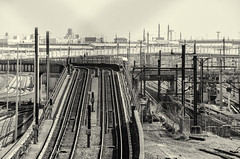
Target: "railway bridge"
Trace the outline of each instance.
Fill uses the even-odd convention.
[[[207,61],[207,65],[202,62],[200,67],[197,66],[197,62],[193,63],[193,55],[189,54],[185,61],[187,67],[181,68],[183,64],[181,54],[173,51],[163,53],[160,57],[159,53],[150,53],[145,56],[141,51],[139,54],[126,54],[79,56],[81,55],[70,56],[70,48],[67,57],[61,57],[49,58],[49,44],[47,44],[46,53],[46,57],[42,58],[38,58],[38,48],[35,49],[35,59],[28,58],[20,60],[0,60],[0,70],[3,74],[9,71],[14,74],[17,72],[34,72],[35,83],[34,84],[34,103],[18,103],[18,93],[16,93],[16,108],[6,113],[0,121],[4,135],[1,135],[0,140],[4,140],[0,157],[4,159],[11,158],[87,158],[144,158],[144,144],[142,122],[139,117],[143,118],[145,112],[141,110],[144,103],[139,101],[139,95],[143,96],[147,96],[157,103],[162,98],[163,105],[170,113],[179,111],[186,105],[182,105],[168,94],[167,89],[160,89],[161,85],[161,81],[169,81],[170,89],[174,89],[178,90],[179,85],[178,78],[182,78],[183,84],[185,84],[183,78],[195,75],[194,92],[196,102],[196,88],[200,80],[196,80],[198,76],[206,74],[220,75],[221,74],[238,76],[240,73],[238,69],[240,65],[228,66],[222,66],[221,60],[224,59],[228,62],[239,55],[227,55],[207,54],[209,55],[195,54],[194,56],[200,59]],[[194,110],[191,101],[186,107],[190,117],[196,118],[195,103]],[[177,100],[180,93],[183,98],[185,93],[185,89],[182,84],[183,91],[175,96]],[[26,91],[20,88],[17,83],[15,89],[16,92]],[[225,121],[229,116],[221,112]],[[208,111],[214,111],[218,117],[219,111],[209,109]],[[140,85],[141,93],[135,88]],[[51,76],[56,75],[54,83]],[[48,89],[52,83],[53,90]],[[38,80],[44,75],[44,80]],[[143,92],[142,89],[142,81],[144,81]],[[12,126],[15,120],[15,130]],[[46,97],[40,96],[44,92]],[[135,65],[135,59],[139,65]],[[159,60],[163,61],[159,66]],[[240,61],[234,61],[235,64]],[[134,79],[138,79],[136,83]],[[187,93],[191,94],[191,90]],[[24,134],[21,130],[25,130]],[[20,87],[22,84],[20,80]],[[24,110],[19,111],[20,108]]]
[[[128,71],[125,67],[122,58],[106,56],[91,56],[87,57],[82,57],[51,59],[50,70],[50,74],[61,74],[54,85],[54,89],[50,93],[48,99],[40,100],[34,111],[39,110],[38,114],[34,113],[29,126],[25,133],[21,136],[19,135],[15,141],[13,136],[11,138],[14,144],[8,144],[1,152],[1,158],[16,158],[20,157],[27,158],[84,158],[87,156],[94,158],[143,158],[144,154],[143,147],[143,133],[138,113],[139,105],[136,92],[131,89],[132,85]],[[8,67],[10,72],[14,73],[17,69],[17,62],[13,60],[8,63],[5,61],[0,61],[0,70],[5,73]],[[26,60],[22,60],[20,68],[22,72],[34,72],[33,61]],[[39,59],[39,75],[46,74],[47,70],[46,60]],[[47,79],[41,85],[47,85]],[[38,120],[38,125],[35,124]]]

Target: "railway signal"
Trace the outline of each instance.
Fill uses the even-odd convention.
[[[94,92],[92,92],[91,97],[92,110],[92,112],[96,112],[94,110]]]
[[[90,144],[91,130],[91,107],[92,106],[88,105],[88,124],[87,137],[87,147],[90,148]]]

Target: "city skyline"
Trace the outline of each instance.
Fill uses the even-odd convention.
[[[211,39],[217,39],[217,31],[220,31],[220,38],[240,39],[240,23],[237,16],[240,15],[238,8],[240,1],[234,0],[225,1],[223,0],[200,1],[184,0],[180,1],[174,0],[167,1],[163,0],[159,0],[139,1],[135,0],[129,1],[125,0],[123,1],[117,0],[113,1],[109,0],[104,0],[100,3],[96,0],[85,1],[69,0],[55,0],[49,1],[45,0],[39,1],[23,0],[19,1],[13,0],[2,0],[0,3],[0,17],[2,20],[0,35],[4,36],[7,31],[11,35],[28,35],[33,34],[35,26],[39,28],[40,36],[44,36],[46,31],[49,31],[53,37],[65,37],[68,28],[72,28],[74,33],[80,35],[80,37],[103,35],[107,41],[112,41],[116,35],[128,38],[129,30],[131,33],[131,39],[135,40],[142,39],[143,29],[149,32],[150,38],[157,36],[158,24],[161,24],[161,36],[167,39],[167,26],[169,25],[171,30],[174,30],[173,35],[173,39],[179,39],[180,31],[182,34],[182,39]]]

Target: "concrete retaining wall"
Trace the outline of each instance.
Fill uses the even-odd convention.
[[[136,159],[144,159],[144,139],[142,126],[139,118],[138,111],[136,110],[134,110],[131,126],[131,135],[133,151],[133,158]]]

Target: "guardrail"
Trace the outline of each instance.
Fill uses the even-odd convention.
[[[134,142],[132,143],[133,147],[133,158],[145,159],[144,158],[144,138],[142,126],[140,121],[138,111],[136,110],[132,110],[133,112],[132,116],[133,114],[131,129],[132,129],[131,131],[131,135],[132,133],[131,137]]]
[[[130,125],[131,134],[132,144],[133,158],[145,159],[144,158],[144,141],[142,125],[141,124],[138,113],[138,109],[140,109],[140,104],[138,100],[137,94],[133,88],[132,89],[132,84],[131,79],[129,75],[129,71],[123,67],[124,75],[126,81],[129,88],[127,93],[129,93],[132,98],[131,102],[129,103],[133,104],[134,107],[132,107],[132,122],[130,123],[131,127]],[[136,108],[136,111],[135,109]]]
[[[137,101],[137,97],[138,99],[137,94],[133,88],[132,83],[132,81],[129,75],[129,71],[125,68],[123,66],[124,75],[126,82],[127,80],[127,85],[129,88],[129,92],[132,98],[131,104],[132,103],[135,107],[136,105],[137,110],[141,109],[140,108],[140,104],[138,100]]]
[[[129,109],[126,108],[132,104],[129,104],[128,98],[125,96],[124,96],[123,92],[127,92],[126,86],[124,85],[125,83],[122,78],[122,75],[120,79],[120,77],[119,73],[115,73],[117,74],[117,81],[119,89],[118,92],[120,96],[121,96],[119,101],[121,104],[121,115],[124,120],[122,124],[122,128],[125,132],[123,138],[125,139],[124,142],[128,144],[128,149],[124,151],[129,153],[129,158],[132,158],[132,144],[130,128],[129,123]],[[125,146],[122,148],[126,149]]]

